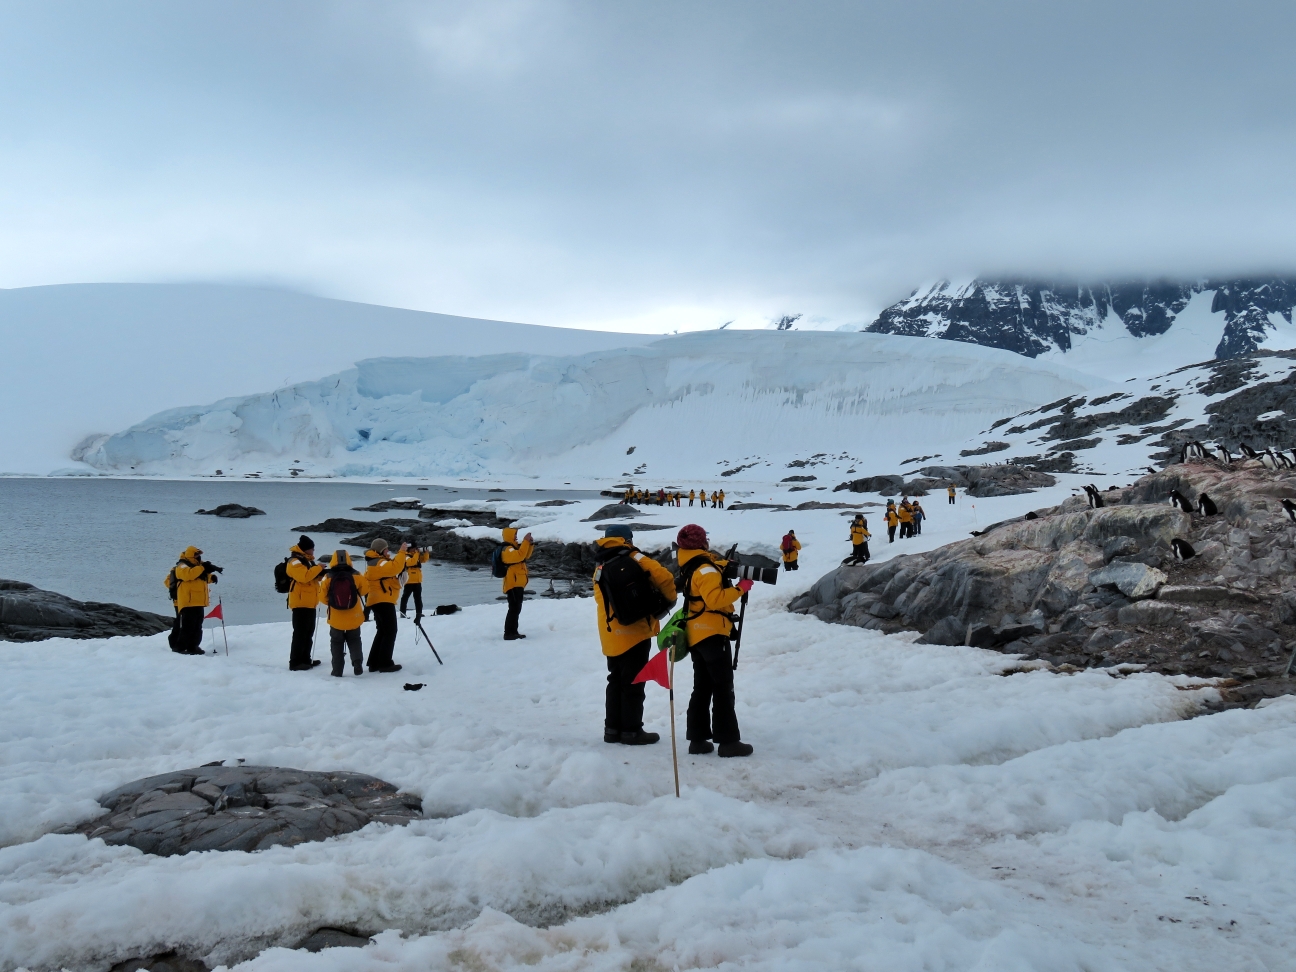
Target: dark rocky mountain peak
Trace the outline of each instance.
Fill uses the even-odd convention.
[[[865,330],[869,332],[958,340],[1011,351],[1031,357],[1057,349],[1069,352],[1074,338],[1098,329],[1122,326],[1135,338],[1165,334],[1197,293],[1213,293],[1211,313],[1221,314],[1222,335],[1214,354],[1221,359],[1247,355],[1259,349],[1274,326],[1270,315],[1279,315],[1290,324],[1296,300],[1296,278],[1249,279],[1102,283],[1063,283],[1039,281],[977,279],[961,286],[942,281],[889,307]]]

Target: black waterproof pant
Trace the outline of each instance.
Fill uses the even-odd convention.
[[[359,628],[344,631],[334,628],[330,628],[331,672],[333,676],[342,676],[344,671],[344,645],[349,651],[355,675],[359,675],[362,670],[362,640]]]
[[[911,536],[912,535],[916,536],[921,534],[921,519],[915,519],[913,524]]]
[[[694,685],[687,712],[687,739],[695,741],[710,739],[721,745],[740,741],[741,737],[736,717],[733,672],[730,642],[726,636],[716,635],[705,639],[692,647],[690,653],[693,661]]]
[[[414,602],[416,617],[421,617],[423,613],[422,588],[421,582],[413,582],[405,584],[400,601],[400,611],[403,615],[406,611],[408,601],[412,594]]]
[[[290,653],[290,669],[306,669],[311,667],[311,652],[316,624],[316,612],[314,608],[295,608],[291,611],[293,632]]]
[[[786,560],[784,563],[784,569],[788,572],[798,570],[798,562],[795,560]]]
[[[856,544],[853,544],[852,556],[852,560],[861,563],[867,562],[870,558],[870,553],[867,541]]]
[[[396,605],[391,603],[370,604],[371,615],[376,628],[370,647],[367,664],[370,672],[393,665],[393,654],[397,633]]]
[[[605,732],[640,732],[643,727],[643,714],[645,695],[645,683],[632,684],[634,679],[649,661],[650,641],[644,640],[620,655],[607,657],[608,674],[605,701]]]
[[[896,538],[896,526],[888,526],[888,538],[889,542],[893,542]]]
[[[196,606],[176,610],[176,617],[169,640],[170,647],[174,652],[191,654],[200,652],[203,635],[203,623],[205,608]]]
[[[948,505],[955,505],[955,497],[951,494],[948,498]]]
[[[514,587],[505,592],[508,605],[504,627],[504,638],[511,640],[517,638],[519,633],[518,628],[521,610],[524,597],[525,587]]]

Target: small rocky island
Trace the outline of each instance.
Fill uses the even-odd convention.
[[[118,636],[149,636],[171,628],[174,618],[110,603],[79,601],[20,581],[0,579],[0,641],[32,642],[55,638],[94,639]]]
[[[236,518],[241,519],[259,515],[266,515],[264,511],[258,508],[245,506],[238,504],[223,504],[210,510],[202,509],[195,511],[195,515],[211,515],[226,518]]]

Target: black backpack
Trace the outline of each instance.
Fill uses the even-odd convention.
[[[176,567],[172,568],[168,575],[167,581],[170,597],[173,602],[177,601],[178,597],[178,588],[180,582],[176,574],[176,569],[182,561],[177,563]]]
[[[502,555],[506,545],[502,543],[494,548],[491,555],[491,572],[493,577],[502,579],[506,577],[509,565],[503,561]]]
[[[667,599],[653,583],[647,571],[638,564],[633,554],[638,552],[635,547],[618,548],[616,553],[596,568],[594,580],[601,592],[608,631],[614,618],[623,627],[648,618],[661,616],[673,606],[673,601]]]
[[[358,590],[354,580],[356,572],[352,567],[337,567],[329,570],[328,575],[330,580],[327,601],[328,607],[339,610],[349,610],[354,608],[359,598]]]
[[[293,583],[292,579],[288,576],[286,568],[288,563],[291,558],[286,558],[281,562],[276,564],[273,570],[274,582],[275,591],[280,594],[288,594],[292,589]]]

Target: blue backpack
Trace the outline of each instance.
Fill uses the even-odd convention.
[[[493,577],[502,579],[506,577],[509,565],[503,561],[502,555],[506,545],[502,543],[496,546],[492,552],[490,561],[491,565],[491,572]]]

